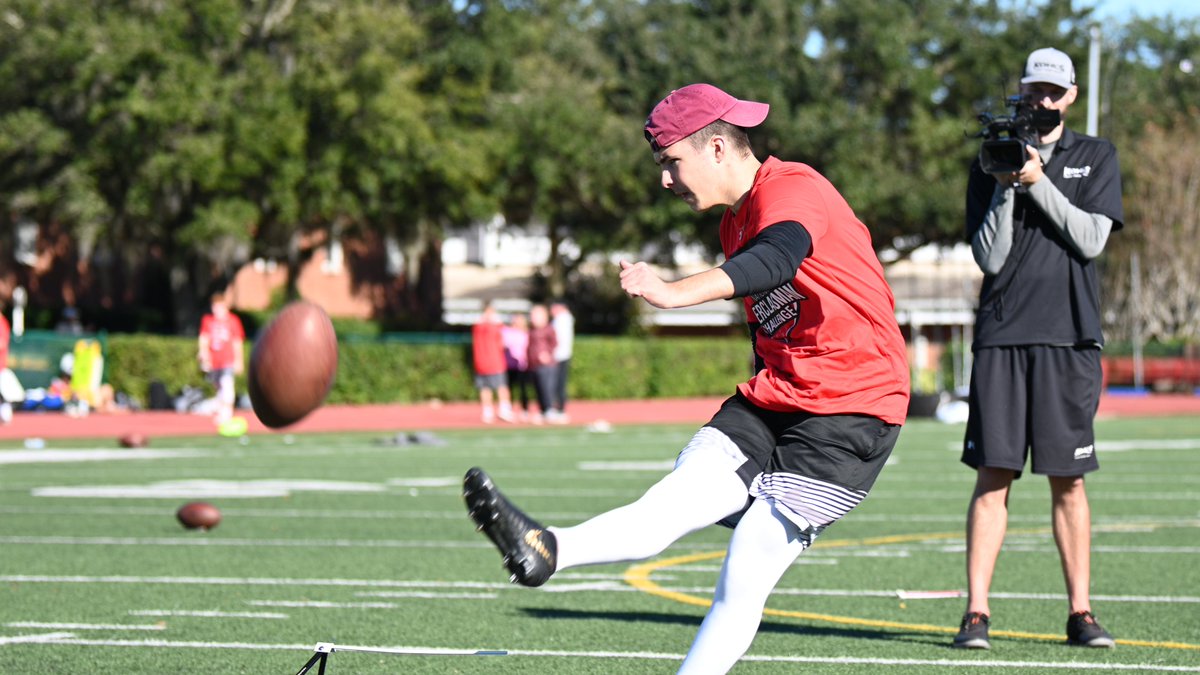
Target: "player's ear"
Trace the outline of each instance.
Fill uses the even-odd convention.
[[[709,140],[709,148],[714,158],[718,163],[727,158],[727,154],[730,150],[730,145],[727,139],[719,134],[715,134]]]

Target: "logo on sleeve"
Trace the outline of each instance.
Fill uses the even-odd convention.
[[[793,287],[791,283],[787,283],[777,288],[754,296],[751,311],[760,324],[759,331],[764,335],[773,336],[786,324],[795,324],[799,317],[800,311],[799,303],[807,298]]]
[[[1064,167],[1063,172],[1064,179],[1084,178],[1088,177],[1092,171],[1092,167],[1090,166],[1078,167]]]

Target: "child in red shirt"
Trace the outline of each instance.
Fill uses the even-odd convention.
[[[497,416],[504,421],[513,421],[510,393],[507,381],[507,362],[505,357],[502,332],[503,325],[492,303],[488,302],[484,306],[480,321],[472,327],[472,348],[475,385],[479,392],[482,415],[482,422],[491,424]],[[498,415],[493,403],[493,396],[498,399],[499,407]]]
[[[219,427],[232,419],[235,402],[235,377],[244,371],[244,328],[239,318],[230,311],[227,298],[222,291],[211,296],[211,312],[202,318],[198,342],[198,357],[202,372],[216,385],[217,391],[218,410],[214,419]]]

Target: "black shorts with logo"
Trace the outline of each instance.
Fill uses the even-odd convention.
[[[737,472],[754,498],[770,498],[786,516],[798,515],[811,525],[821,528],[839,519],[866,497],[896,444],[901,427],[868,415],[818,415],[801,411],[779,412],[759,408],[739,393],[728,399],[707,425],[725,434],[740,450],[746,459]],[[741,514],[736,514],[720,523],[731,527]]]
[[[1096,455],[1093,422],[1098,406],[1102,383],[1100,349],[1093,346],[1034,346],[980,348],[975,351],[969,398],[969,416],[961,461],[974,468],[987,467],[1013,470],[1019,479],[1029,456],[1032,473],[1051,476],[1080,476],[1099,468]]]

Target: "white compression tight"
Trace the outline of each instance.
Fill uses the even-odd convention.
[[[768,501],[759,499],[753,503],[734,530],[714,595],[713,603],[678,673],[689,675],[725,674],[748,649],[757,632],[768,597],[778,581],[811,540],[796,524],[783,515]]]
[[[638,501],[602,514],[576,526],[565,528],[550,528],[556,536],[558,551],[557,571],[582,565],[640,560],[656,555],[682,536],[716,522],[742,509],[748,497],[747,487],[735,471],[745,458],[727,435],[710,427],[699,430],[677,459],[675,469],[654,485]]]
[[[638,560],[656,555],[682,536],[727,517],[745,507],[747,488],[735,471],[745,458],[730,439],[719,431],[708,427],[701,429],[681,453],[674,470],[649,489],[639,500],[569,528],[551,528],[558,542],[558,570],[583,565]],[[689,674],[726,673],[747,650],[758,629],[767,599],[779,579],[810,541],[801,528],[778,512],[769,501],[759,500],[752,505],[734,530],[711,607],[679,672]]]

